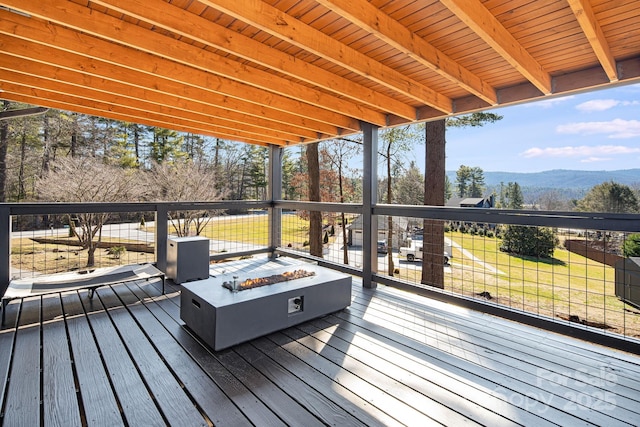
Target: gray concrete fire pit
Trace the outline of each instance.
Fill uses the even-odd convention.
[[[183,284],[181,295],[181,318],[190,329],[216,351],[343,309],[350,305],[352,280],[350,276],[312,264],[281,267],[258,272],[224,274],[206,279]],[[254,287],[238,290],[245,282]],[[277,283],[255,285],[264,280]],[[297,278],[290,278],[293,272],[297,273]]]

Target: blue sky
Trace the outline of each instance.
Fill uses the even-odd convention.
[[[602,90],[492,110],[503,117],[502,121],[479,128],[447,129],[446,170],[457,170],[460,165],[477,166],[485,171],[536,172],[555,169],[582,170],[612,170],[640,168],[640,83]],[[418,158],[425,155],[415,153]]]

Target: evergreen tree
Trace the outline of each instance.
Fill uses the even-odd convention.
[[[636,233],[628,236],[626,238],[623,245],[623,255],[626,257],[640,257],[640,233]]]
[[[509,182],[506,189],[505,194],[506,203],[505,207],[509,209],[519,210],[524,208],[524,198],[522,193],[521,188],[517,182]]]
[[[406,172],[397,179],[395,185],[396,203],[412,205],[420,205],[424,204],[424,177],[415,162],[411,161]]]
[[[503,238],[500,250],[506,252],[519,255],[536,257],[541,258],[548,258],[553,256],[554,250],[559,241],[552,229],[544,227],[518,226],[512,225],[507,228]]]
[[[623,213],[636,213],[640,208],[638,199],[631,188],[627,185],[623,185],[610,181],[595,186],[589,191],[585,197],[577,202],[577,210],[581,211],[592,212]]]

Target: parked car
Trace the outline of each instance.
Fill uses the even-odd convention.
[[[388,249],[387,244],[385,241],[377,241],[377,253],[387,254],[388,253]]]
[[[423,259],[423,248],[422,243],[420,240],[418,245],[414,244],[408,247],[401,247],[399,251],[399,255],[406,257],[407,261],[412,262],[418,259]],[[448,265],[450,260],[452,251],[451,249],[451,245],[445,243],[444,260],[444,264]]]

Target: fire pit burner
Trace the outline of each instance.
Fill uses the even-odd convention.
[[[264,286],[307,277],[314,276],[315,272],[306,271],[306,270],[299,269],[299,270],[290,271],[282,272],[284,273],[258,278],[253,278],[247,279],[240,283],[237,283],[238,276],[234,276],[234,280],[223,282],[222,286],[232,291],[239,291]]]

